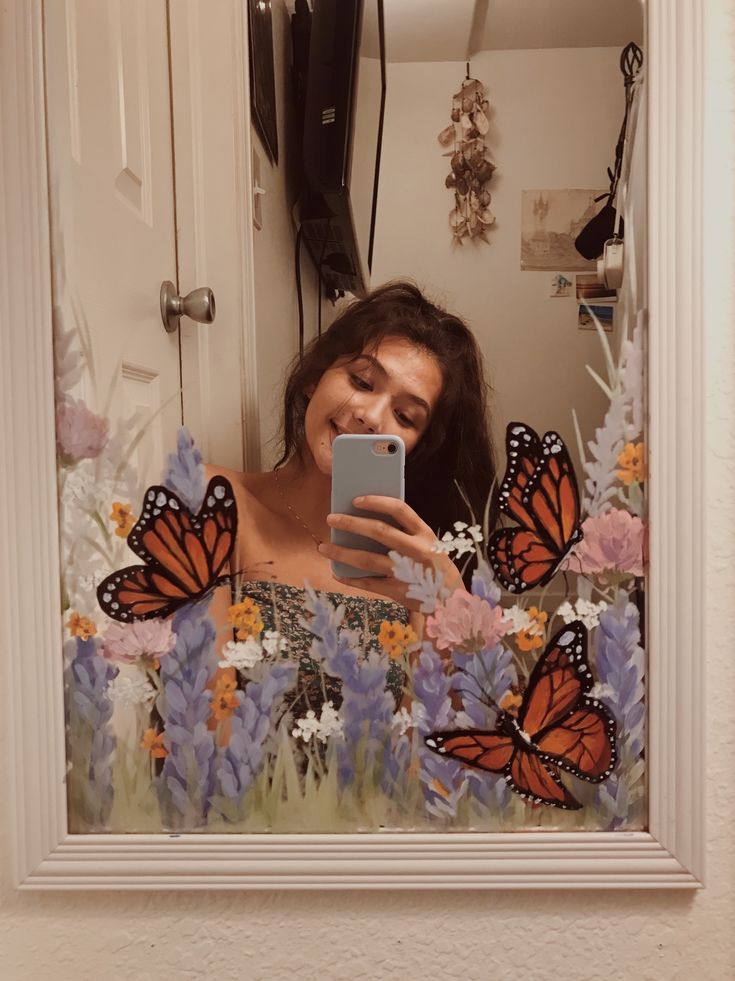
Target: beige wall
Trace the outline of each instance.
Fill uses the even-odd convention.
[[[463,247],[452,246],[448,222],[454,195],[443,185],[450,166],[436,137],[449,122],[452,94],[458,90],[465,73],[465,63],[398,63],[389,65],[387,103],[373,276],[374,283],[408,275],[469,321],[480,340],[494,392],[495,439],[502,445],[506,422],[519,419],[539,429],[558,429],[576,455],[571,408],[577,408],[585,440],[591,437],[605,407],[599,390],[583,367],[588,362],[602,371],[601,347],[596,332],[578,330],[575,298],[550,298],[551,272],[521,272],[520,263],[521,190],[548,188],[607,188],[606,168],[611,165],[624,107],[618,48],[485,51],[472,58],[472,75],[486,83],[493,112],[488,142],[498,168],[489,185],[496,224],[489,232],[490,245],[465,240]]]

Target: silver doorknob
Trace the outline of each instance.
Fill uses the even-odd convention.
[[[207,287],[201,287],[192,291],[182,298],[171,281],[164,281],[161,286],[160,297],[160,307],[163,324],[167,333],[173,333],[178,329],[180,317],[185,316],[197,322],[209,324],[215,320],[215,298],[212,290]]]

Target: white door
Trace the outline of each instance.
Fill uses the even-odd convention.
[[[185,420],[206,457],[241,469],[244,461],[242,363],[248,309],[242,298],[246,282],[236,262],[247,250],[250,230],[239,215],[248,202],[234,200],[237,169],[231,100],[222,99],[223,90],[236,91],[235,52],[245,50],[242,37],[234,41],[232,23],[241,0],[217,4],[230,18],[200,18],[221,35],[205,37],[196,30],[204,0],[160,0],[49,0],[45,6],[45,39],[52,194],[63,239],[53,241],[55,258],[64,260],[54,288],[91,342],[94,384],[87,382],[84,395],[96,410],[112,418],[134,419],[132,428],[145,424],[145,436],[136,450],[139,472],[149,480],[158,480],[165,453],[174,447],[176,430]],[[212,326],[197,325],[182,318],[183,330],[167,335],[159,311],[160,286],[170,279],[183,294],[202,285],[214,288],[218,314]],[[205,41],[223,43],[225,55],[211,60],[222,67],[217,77],[202,71]],[[219,140],[203,142],[202,119]]]

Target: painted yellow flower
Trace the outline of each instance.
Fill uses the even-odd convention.
[[[385,620],[381,622],[378,639],[381,646],[391,659],[397,660],[405,654],[409,646],[415,643],[418,639],[416,634],[409,625],[405,625],[398,621],[389,621]]]
[[[133,513],[131,505],[118,502],[113,502],[111,512],[109,517],[117,526],[114,533],[121,538],[126,538],[136,523],[137,519]]]
[[[144,734],[143,739],[140,744],[141,748],[147,750],[152,758],[157,759],[164,759],[169,753],[163,743],[164,736],[163,732],[158,733],[152,728],[148,728]]]
[[[243,641],[253,638],[257,638],[264,628],[264,623],[260,617],[261,607],[247,596],[242,602],[230,606],[228,612],[228,620],[236,629],[236,639]]]
[[[635,443],[627,443],[618,458],[617,462],[621,469],[615,472],[619,479],[629,487],[633,482],[642,483],[647,479],[646,458],[646,448],[643,442]]]
[[[527,612],[532,622],[527,627],[515,634],[515,638],[519,648],[523,651],[531,651],[540,648],[543,644],[543,638],[544,626],[548,618],[548,614],[544,611],[540,611],[535,607],[530,607]]]
[[[77,612],[72,612],[69,619],[66,624],[72,636],[77,637],[84,641],[88,640],[98,632],[95,623],[90,619],[82,616]]]

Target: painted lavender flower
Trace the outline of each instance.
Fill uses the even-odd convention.
[[[175,492],[192,513],[196,514],[201,506],[206,491],[205,473],[201,455],[186,427],[181,427],[177,433],[177,451],[169,454],[167,467],[163,480],[165,486]]]
[[[456,816],[457,806],[467,787],[467,771],[458,761],[439,756],[425,746],[422,738],[435,730],[442,731],[453,727],[455,713],[450,700],[451,678],[445,673],[443,661],[430,644],[424,643],[414,675],[414,691],[417,704],[414,709],[420,741],[418,752],[419,760],[419,777],[423,787],[426,810],[436,817],[448,818]]]
[[[231,717],[231,733],[228,745],[217,767],[217,779],[219,788],[212,802],[213,809],[230,821],[237,821],[242,815],[242,806],[245,795],[263,766],[273,722],[280,710],[285,693],[293,688],[297,671],[297,664],[285,661],[268,665],[261,682],[249,682],[239,704]]]
[[[644,524],[640,518],[620,509],[611,508],[593,517],[588,517],[582,524],[583,538],[576,546],[564,564],[572,571],[590,574],[596,574],[615,571],[637,576],[643,576]]]
[[[71,765],[68,781],[70,819],[73,825],[70,830],[77,832],[97,832],[105,830],[113,802],[113,788],[111,755],[115,747],[115,738],[110,725],[113,705],[107,696],[107,688],[119,670],[98,656],[98,638],[76,638],[66,643],[68,700],[67,704],[68,748],[67,755]]]
[[[444,602],[437,605],[433,614],[429,616],[426,622],[426,634],[435,640],[435,646],[440,650],[457,650],[469,653],[494,645],[508,631],[508,625],[503,620],[503,611],[498,605],[493,605],[482,597],[468,593],[462,589],[456,589]]]
[[[401,555],[395,551],[390,551],[389,556],[393,564],[393,571],[396,578],[407,584],[407,598],[420,600],[420,612],[425,613],[431,613],[438,602],[449,594],[449,590],[445,587],[442,574],[431,567]]]
[[[164,761],[158,790],[165,824],[175,830],[195,830],[205,824],[215,780],[215,734],[208,729],[211,695],[206,684],[216,668],[214,645],[215,629],[206,615],[208,603],[204,601],[184,608],[174,616],[173,627],[176,637],[175,647],[161,662],[161,678],[164,688],[157,705],[164,724],[164,745],[168,753]]]
[[[624,590],[620,590],[614,604],[601,613],[597,638],[596,668],[599,681],[599,697],[612,713],[618,724],[618,764],[612,774],[597,790],[597,799],[601,810],[609,815],[609,830],[615,830],[634,822],[644,792],[643,783],[644,764],[642,757],[645,739],[645,720],[644,687],[645,653],[640,644],[639,612]]]
[[[370,782],[390,740],[393,716],[395,709],[393,696],[386,688],[386,664],[374,650],[365,655],[358,650],[356,632],[340,628],[344,612],[342,605],[335,609],[323,595],[317,595],[307,584],[305,603],[307,610],[314,616],[311,621],[303,620],[304,624],[314,636],[310,652],[313,659],[322,665],[325,672],[341,681],[343,698],[340,710],[342,722],[342,736],[337,743],[338,776],[343,786],[355,780]]]
[[[153,661],[158,660],[170,653],[176,641],[176,637],[172,629],[170,621],[156,618],[150,620],[127,623],[111,623],[105,631],[99,653],[105,659],[113,662],[131,664],[143,659]]]
[[[462,711],[457,713],[455,723],[457,727],[472,729],[493,730],[497,720],[497,712],[492,706],[500,706],[518,680],[513,663],[512,652],[501,643],[478,652],[469,658],[459,655],[452,657],[458,669],[451,677],[453,689],[459,693],[462,704]],[[473,798],[485,807],[489,816],[507,809],[513,796],[502,776],[468,767],[469,791]]]
[[[67,394],[56,406],[56,430],[57,448],[63,460],[74,464],[83,459],[91,459],[99,456],[107,443],[108,435],[107,422],[88,409],[83,400],[76,400]]]

